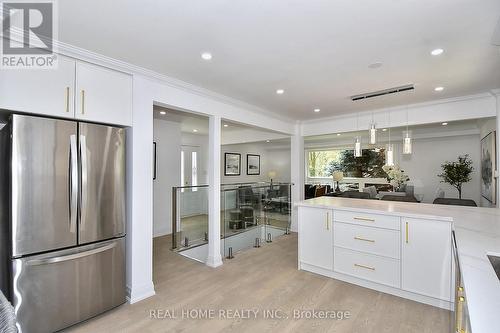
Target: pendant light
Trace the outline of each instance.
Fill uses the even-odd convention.
[[[403,154],[407,155],[412,154],[412,141],[409,130],[408,129],[408,121],[409,123],[408,116],[408,108],[406,108],[406,116],[407,120],[406,125],[406,130],[405,135],[403,139]]]
[[[391,142],[391,132],[390,115],[390,111],[388,112],[389,124],[388,128],[389,136],[389,142],[386,147],[386,165],[389,166],[394,166],[394,148],[392,143]]]
[[[362,156],[362,152],[361,141],[359,136],[358,135],[355,139],[354,156],[355,157],[360,157]]]
[[[362,155],[361,139],[360,136],[356,136],[354,146],[354,157],[361,157]],[[356,124],[356,128],[358,132],[359,129],[359,113],[357,113]]]
[[[376,143],[376,138],[377,132],[376,125],[374,121],[374,116],[372,111],[372,120],[369,131],[369,142],[371,145],[375,145]]]

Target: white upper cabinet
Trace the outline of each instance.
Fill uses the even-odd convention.
[[[332,226],[333,216],[332,211],[328,209],[323,209],[303,207],[299,207],[299,254],[300,262],[329,270],[333,270],[333,224]]]
[[[452,247],[451,234],[451,223],[440,221],[405,218],[402,221],[402,289],[419,294],[436,298],[447,301],[451,301],[451,276],[452,258],[451,251]]]
[[[22,112],[68,118],[74,118],[74,94],[75,60],[64,56],[58,55],[58,67],[55,69],[4,69],[0,70],[0,109],[3,109]]]
[[[101,123],[130,126],[132,119],[132,76],[127,74],[92,64],[79,61],[62,55],[58,55],[58,67],[53,69],[0,69],[0,109],[49,116],[82,120]]]
[[[131,125],[132,111],[132,76],[92,64],[81,62],[77,62],[76,69],[76,103],[75,116],[77,119],[111,124],[124,125],[126,126]]]

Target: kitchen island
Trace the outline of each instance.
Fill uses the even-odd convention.
[[[500,283],[487,257],[491,253],[500,254],[500,209],[468,207],[329,197],[320,197],[297,203],[299,214],[299,245],[298,268],[369,288],[450,310],[454,309],[455,299],[468,305],[464,308],[459,306],[457,312],[469,313],[471,332],[498,332],[497,317],[500,312]],[[456,266],[462,274],[455,274]],[[454,254],[459,265],[453,261]]]

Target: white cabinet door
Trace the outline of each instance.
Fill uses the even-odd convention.
[[[333,270],[333,238],[332,211],[327,209],[312,208],[306,207],[299,207],[299,262],[329,270]]]
[[[70,118],[74,118],[74,110],[75,60],[73,59],[58,55],[58,67],[54,69],[4,69],[0,70],[0,109],[4,109],[29,113],[59,117]]]
[[[412,292],[448,301],[451,301],[451,278],[452,258],[451,251],[452,247],[451,236],[451,222],[404,218],[402,221],[401,231],[402,237],[402,289]]]
[[[83,62],[77,62],[76,69],[76,104],[75,117],[78,119],[98,122],[102,123],[128,126],[131,125],[132,111],[132,77],[126,74],[95,65]]]

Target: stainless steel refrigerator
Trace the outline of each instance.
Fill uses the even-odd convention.
[[[126,209],[125,186],[125,129],[82,122],[12,114],[8,123],[0,132],[1,141],[0,176],[0,242],[1,270],[0,285],[15,307],[19,328],[23,332],[53,332],[94,316],[125,302],[125,231]]]

